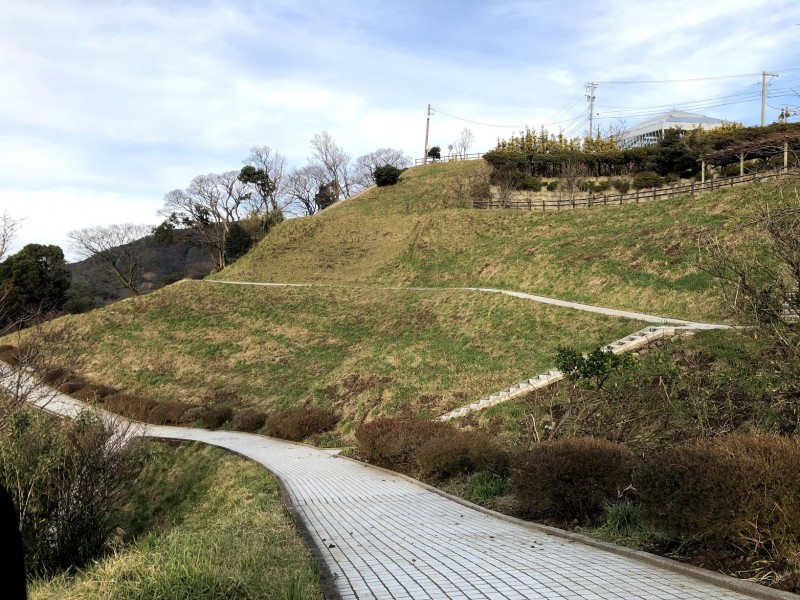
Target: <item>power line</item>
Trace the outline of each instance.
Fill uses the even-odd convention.
[[[755,73],[748,73],[728,75],[718,76],[711,76],[692,78],[653,80],[639,80],[617,81],[599,81],[596,83],[605,84],[621,85],[642,84],[678,83],[728,79],[732,79],[756,76],[762,76],[760,71]],[[772,71],[777,74],[791,72],[800,71],[800,68],[791,68],[788,69]]]

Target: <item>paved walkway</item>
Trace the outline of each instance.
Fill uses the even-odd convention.
[[[368,286],[357,284],[345,284],[350,288],[356,288],[407,291],[465,291],[503,294],[518,298],[556,306],[611,316],[627,318],[650,323],[674,325],[689,329],[727,329],[731,327],[723,324],[704,323],[631,311],[620,310],[558,299],[528,293],[492,288],[470,287],[398,287]],[[333,287],[330,284],[234,281],[205,279],[204,282],[233,285],[271,287]]]
[[[222,447],[257,461],[279,477],[310,539],[332,575],[334,585],[341,598],[421,599],[432,598],[471,600],[481,598],[504,599],[690,599],[705,600],[762,597],[797,598],[655,557],[642,560],[623,550],[622,554],[586,544],[577,536],[570,537],[468,507],[396,475],[307,446],[244,433],[137,424],[136,435],[198,441]],[[80,402],[58,393],[45,405],[47,410],[72,417],[83,408]],[[699,573],[705,580],[685,573]]]

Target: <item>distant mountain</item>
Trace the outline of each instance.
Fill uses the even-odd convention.
[[[146,246],[143,257],[144,273],[144,280],[139,288],[141,293],[146,293],[183,278],[201,279],[212,272],[212,264],[206,253],[193,242],[191,230],[176,230],[174,234],[173,242],[168,245],[160,245],[153,243],[149,237],[132,243]],[[98,260],[93,257],[79,262],[69,264],[68,268],[72,276],[72,283],[66,308],[70,312],[83,312],[132,296],[131,292],[123,287],[103,270]]]

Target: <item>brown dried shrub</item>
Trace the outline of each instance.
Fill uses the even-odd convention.
[[[360,450],[370,461],[383,466],[400,466],[414,463],[414,457],[417,450],[434,437],[445,436],[454,431],[454,427],[447,423],[439,421],[431,421],[403,418],[379,418],[359,426],[355,433]]]
[[[225,422],[230,421],[233,416],[233,412],[231,408],[226,406],[218,406],[209,408],[200,418],[203,427],[208,429],[215,430],[222,426]]]
[[[12,366],[17,366],[20,364],[22,356],[21,351],[17,347],[10,345],[0,345],[0,361],[4,362]]]
[[[65,394],[70,395],[76,392],[86,386],[86,381],[80,378],[73,377],[68,379],[58,386],[59,391]]]
[[[504,475],[508,471],[509,459],[508,452],[495,443],[489,436],[482,432],[459,430],[455,429],[444,434],[436,434],[421,445],[414,453],[414,459],[421,475],[427,477],[433,476],[443,478],[459,474],[487,471],[499,475]]]
[[[158,403],[148,399],[122,393],[117,393],[104,398],[104,408],[109,411],[137,421],[146,421],[150,412]]]
[[[322,433],[332,428],[338,421],[338,415],[330,409],[314,407],[303,407],[285,411],[271,416],[267,419],[266,428],[268,435],[292,441],[300,441],[313,434]]]
[[[110,395],[117,393],[118,390],[108,386],[97,384],[88,384],[73,393],[74,398],[84,401],[94,401],[101,400]]]
[[[543,442],[526,451],[518,453],[513,461],[512,478],[517,499],[523,509],[532,515],[551,518],[563,522],[579,521],[591,522],[602,516],[605,503],[618,498],[618,494],[630,484],[633,459],[632,453],[624,445],[592,437],[576,437]]]
[[[185,411],[181,418],[181,425],[192,425],[198,422],[202,422],[202,416],[209,411],[209,408],[202,406],[193,406]]]
[[[73,372],[67,369],[60,367],[53,367],[45,370],[42,374],[41,378],[44,383],[48,385],[58,385],[67,381],[73,378]]]
[[[734,435],[710,440],[696,439],[664,450],[644,460],[638,471],[635,483],[646,518],[665,526],[686,541],[702,541],[708,547],[721,549],[731,545],[756,553],[764,551],[782,556],[795,552],[800,540],[800,442],[775,435]]]
[[[164,402],[162,403],[157,403],[151,410],[147,417],[147,422],[158,425],[180,425],[182,415],[194,406],[180,402]]]
[[[254,432],[263,427],[266,421],[266,414],[262,411],[249,408],[238,411],[233,417],[232,422],[233,429],[244,432]]]

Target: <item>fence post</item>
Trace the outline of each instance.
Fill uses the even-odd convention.
[[[712,192],[714,189],[714,179],[713,176],[710,180],[710,188]]]
[[[637,189],[636,196],[636,204],[640,203],[639,202],[640,190]]]
[[[656,194],[657,190],[655,187],[653,190],[653,200],[657,199],[656,198]]]
[[[545,205],[545,200],[543,196],[542,201],[542,208],[543,212],[546,210]]]
[[[694,196],[695,192],[695,183],[694,178],[691,182],[691,190],[690,195]]]

